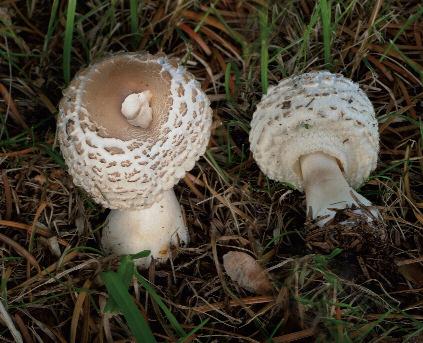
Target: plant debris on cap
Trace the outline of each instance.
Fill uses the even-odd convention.
[[[82,187],[99,203],[108,208],[116,209],[148,207],[160,199],[162,192],[170,189],[184,176],[186,171],[192,169],[196,161],[205,151],[209,139],[211,122],[211,111],[208,100],[199,84],[189,72],[162,56],[155,56],[145,53],[121,53],[106,58],[86,68],[77,75],[65,91],[60,106],[60,113],[58,123],[58,132],[62,152],[75,184]],[[152,122],[147,128],[131,125],[122,114],[121,109],[122,103],[129,94],[151,91]]]
[[[268,94],[264,95],[253,116],[250,135],[251,150],[261,170],[272,179],[291,184],[299,190],[303,190],[302,180],[299,162],[299,158],[304,155],[316,152],[323,152],[337,159],[348,183],[354,188],[358,187],[376,166],[379,147],[378,136],[378,126],[373,107],[366,95],[355,83],[339,74],[335,74],[325,71],[308,73],[283,80],[275,87],[270,88]]]

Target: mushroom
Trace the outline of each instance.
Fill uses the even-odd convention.
[[[117,254],[133,254],[145,250],[151,250],[150,256],[136,261],[139,266],[146,267],[151,263],[151,256],[160,261],[168,260],[171,245],[184,245],[190,241],[180,207],[172,187],[190,170],[205,151],[209,139],[212,117],[208,99],[193,75],[164,56],[135,53],[120,53],[106,58],[79,72],[65,91],[59,107],[58,134],[62,153],[75,184],[88,192],[94,201],[112,210],[106,220],[102,238],[102,245],[107,251]]]
[[[320,228],[335,217],[336,213],[348,208],[353,210],[361,219],[371,222],[379,216],[377,209],[365,209],[372,203],[355,191],[376,167],[379,147],[378,126],[373,107],[369,99],[357,84],[339,74],[324,71],[312,72],[282,80],[276,87],[271,88],[258,105],[251,123],[250,141],[253,154],[260,168],[269,178],[290,184],[296,189],[305,191],[308,212]]]

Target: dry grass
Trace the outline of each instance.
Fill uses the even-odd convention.
[[[423,342],[423,230],[423,125],[421,121],[423,110],[423,12],[419,1],[280,1],[266,5],[265,0],[245,1],[139,1],[137,22],[131,13],[129,2],[90,0],[77,3],[71,53],[70,76],[86,64],[112,51],[145,49],[153,53],[161,51],[177,57],[194,73],[211,98],[214,111],[214,128],[207,154],[176,188],[186,216],[191,236],[191,246],[181,250],[172,263],[152,267],[142,274],[149,279],[186,332],[208,319],[203,328],[184,341],[215,342],[292,342]],[[1,0],[0,5],[0,156],[1,169],[0,230],[1,296],[5,311],[0,311],[0,341],[13,342],[12,333],[17,330],[26,342],[130,342],[131,335],[122,315],[103,313],[107,294],[98,273],[117,267],[117,259],[102,255],[99,245],[99,233],[107,211],[94,204],[81,190],[75,188],[64,167],[55,138],[55,118],[64,83],[63,54],[67,1]],[[250,155],[248,140],[249,121],[264,89],[287,75],[322,68],[340,72],[360,83],[374,104],[380,125],[381,143],[380,162],[370,181],[359,191],[383,209],[390,239],[389,247],[378,254],[345,253],[335,250],[329,255],[321,255],[309,250],[304,241],[304,195],[263,177]],[[223,253],[233,249],[251,252],[273,275],[274,292],[273,296],[254,296],[239,288],[226,277],[221,266]],[[165,316],[136,281],[129,290],[159,341],[177,341],[178,337]],[[58,5],[56,15],[51,16],[52,3]]]

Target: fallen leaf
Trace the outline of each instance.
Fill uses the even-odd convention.
[[[244,252],[232,251],[223,256],[223,264],[226,272],[231,279],[239,284],[239,286],[253,293],[262,294],[271,293],[272,287],[268,274],[258,262],[251,256]]]

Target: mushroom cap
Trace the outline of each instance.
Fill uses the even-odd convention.
[[[204,153],[209,140],[212,116],[209,100],[192,74],[163,56],[135,53],[120,53],[101,60],[78,73],[65,91],[59,106],[58,135],[63,156],[76,185],[85,189],[95,201],[111,209],[145,208],[160,200],[163,192],[172,188],[187,171],[192,169],[196,161]],[[131,94],[147,91],[151,91],[152,122],[147,128],[131,125],[121,113],[122,102]]]
[[[356,188],[369,176],[370,172],[376,168],[379,145],[378,125],[373,107],[369,99],[357,84],[339,74],[335,74],[325,71],[308,73],[281,80],[278,85],[269,89],[268,94],[264,95],[255,112],[251,123],[250,142],[253,155],[260,168],[269,178],[290,184],[299,190],[303,190],[303,183],[299,160],[301,156],[317,152],[322,152],[336,158],[350,186]]]

